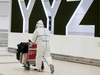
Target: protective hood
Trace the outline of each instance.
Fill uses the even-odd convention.
[[[41,20],[39,20],[36,24],[36,28],[39,28],[44,27],[43,21]]]

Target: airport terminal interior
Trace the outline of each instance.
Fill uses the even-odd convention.
[[[100,75],[100,17],[99,19],[100,11],[100,0],[0,0],[0,75],[96,75]],[[18,60],[16,55],[18,47],[18,44],[28,42],[29,39],[32,40],[34,29],[35,31],[36,25],[39,20],[42,20],[45,28],[47,28],[50,32],[50,52],[53,62],[54,68],[54,72],[55,73],[51,74],[50,68],[46,63],[46,61],[43,61],[44,65],[44,69],[40,72],[35,71],[36,66],[30,65],[30,69],[29,71],[24,68],[22,63]],[[48,41],[49,40],[44,41],[47,43]],[[29,47],[30,50],[33,47]],[[21,57],[21,53],[20,51],[20,55]]]

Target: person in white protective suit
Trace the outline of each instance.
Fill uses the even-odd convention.
[[[43,59],[44,59],[49,67],[50,67],[51,73],[55,72],[54,71],[54,65],[52,63],[52,59],[50,55],[50,31],[45,28],[44,27],[42,20],[39,20],[36,25],[36,28],[34,32],[33,33],[33,38],[32,39],[33,43],[37,43],[37,49],[36,62],[36,68],[38,71],[39,73],[41,71],[41,67],[42,63],[41,64],[42,60]]]

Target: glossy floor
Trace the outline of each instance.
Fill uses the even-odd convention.
[[[11,53],[7,52],[6,48],[4,47],[0,47],[0,75],[96,75],[100,75],[100,67],[87,65],[75,63],[67,62],[65,61],[53,60],[53,63],[55,67],[55,71],[54,74],[51,74],[50,71],[49,67],[46,65],[46,62],[45,64],[45,68],[43,72],[37,72],[33,70],[34,68],[32,65],[30,71],[23,70],[25,69],[21,66],[23,65],[19,63],[20,62],[16,60],[16,56],[15,53]]]

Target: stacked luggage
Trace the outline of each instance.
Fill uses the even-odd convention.
[[[17,49],[16,56],[17,60],[19,60],[21,64],[22,63],[24,65],[23,68],[24,66],[26,70],[30,70],[30,65],[35,66],[36,66],[36,55],[37,45],[32,43],[30,39],[29,42],[22,42],[16,46],[19,48]],[[44,69],[44,65],[42,61],[41,64],[42,62],[41,69],[43,70]]]

